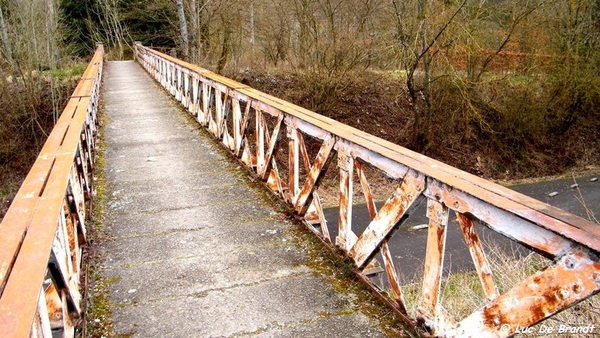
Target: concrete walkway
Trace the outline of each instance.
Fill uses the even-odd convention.
[[[263,192],[251,186],[239,165],[225,157],[212,140],[203,135],[175,104],[135,62],[109,62],[105,67],[104,100],[108,120],[105,131],[106,155],[106,172],[109,198],[105,228],[113,239],[103,246],[107,280],[111,280],[110,293],[115,334],[136,337],[379,337],[384,336],[378,322],[362,313],[354,302],[356,295],[340,293],[321,276],[306,265],[310,258],[306,251],[295,244],[296,226],[264,201]]]

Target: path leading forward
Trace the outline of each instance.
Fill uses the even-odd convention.
[[[138,64],[131,62],[109,62],[105,68],[104,101],[108,121],[105,128],[106,166],[109,198],[105,228],[114,239],[104,246],[107,279],[111,281],[110,290],[115,333],[135,337],[212,337],[235,336],[286,337],[364,337],[383,336],[377,322],[356,310],[352,295],[340,293],[306,265],[309,258],[307,252],[294,244],[294,224],[285,219],[261,198],[262,192],[250,186],[241,168],[223,156],[213,141],[202,135],[170,98],[151,79]]]

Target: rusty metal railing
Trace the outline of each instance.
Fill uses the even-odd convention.
[[[159,83],[169,92],[215,137],[288,204],[323,241],[337,247],[354,262],[359,275],[392,306],[399,316],[418,334],[440,336],[506,336],[514,334],[519,328],[528,327],[600,291],[600,227],[588,221],[465,172],[274,97],[209,71],[137,44],[135,48],[136,58]],[[443,308],[440,293],[443,277],[446,236],[451,225],[460,229],[479,279],[486,304],[461,318],[454,318]],[[389,244],[393,234],[422,200],[427,202],[428,235],[423,243],[426,248],[421,290],[416,314],[408,313],[404,296],[406,287],[398,276],[403,266],[398,266]],[[504,291],[498,288],[477,223],[551,259],[549,265]],[[337,158],[339,186],[337,238],[331,238],[319,192],[330,163]],[[374,190],[367,177],[382,173],[392,188],[385,203],[378,208],[374,200]],[[370,218],[365,224],[356,224],[353,218],[353,195],[363,194]],[[381,264],[386,280],[378,286],[368,277]],[[456,214],[458,224],[449,224],[450,210]],[[354,191],[354,180],[360,183],[361,189]]]
[[[103,46],[99,45],[93,57],[50,135],[0,225],[0,335],[4,337],[52,337],[52,331],[62,331],[63,337],[72,337],[75,333],[75,326],[82,313],[80,286],[82,255],[82,247],[86,242],[86,219],[91,201],[93,168],[96,145],[98,100],[103,62]]]

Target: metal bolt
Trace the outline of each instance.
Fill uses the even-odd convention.
[[[557,298],[561,299],[559,300],[564,300],[568,297],[569,293],[568,289],[569,288],[565,287],[558,292],[557,293]]]
[[[574,263],[572,259],[570,258],[566,258],[564,262],[565,263],[565,267],[569,269],[573,269],[574,267]]]
[[[600,286],[600,273],[598,272],[594,272],[593,274],[593,278],[597,286]]]
[[[580,284],[575,283],[572,288],[573,292],[576,294],[580,294],[582,292],[582,288]]]

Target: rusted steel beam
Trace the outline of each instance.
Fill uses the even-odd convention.
[[[281,128],[284,116],[283,114],[280,114],[276,122],[271,136],[268,141],[268,148],[265,157],[265,165],[259,168],[259,174],[263,180],[265,180],[271,167],[270,168],[271,159],[275,160],[274,155],[278,148],[278,144],[280,137]]]
[[[465,239],[465,242],[468,247],[485,294],[488,300],[493,300],[498,297],[498,290],[494,281],[492,271],[490,265],[484,252],[482,244],[471,217],[465,214],[458,213],[457,216],[461,230]]]
[[[100,45],[95,54],[46,143],[0,225],[0,275],[0,328],[4,337],[52,337],[51,325],[61,327],[67,337],[74,334],[72,317],[80,315],[79,266],[81,259],[80,244],[85,243],[85,199],[91,197],[91,177],[94,152],[94,140],[97,120],[95,116],[98,104],[98,90],[101,81],[103,50]],[[55,267],[51,284],[62,298],[61,306],[65,313],[60,322],[51,324],[50,315],[55,315],[56,311],[49,312],[43,285],[47,269]]]
[[[223,113],[223,126],[232,124],[233,136],[225,135],[227,146],[254,172],[265,180],[268,186],[292,206],[311,230],[327,243],[329,236],[317,191],[333,154],[337,151],[340,183],[339,214],[339,234],[335,242],[349,258],[354,259],[360,278],[372,286],[382,298],[391,304],[398,315],[418,333],[423,329],[431,334],[449,336],[484,333],[504,335],[511,334],[498,331],[482,320],[492,310],[484,310],[491,306],[509,320],[514,320],[506,314],[510,297],[526,297],[537,292],[539,301],[552,310],[541,316],[532,314],[525,322],[530,325],[563,308],[600,290],[600,283],[586,285],[585,293],[576,286],[578,296],[556,305],[547,304],[554,289],[546,287],[536,291],[525,281],[507,294],[499,295],[480,240],[473,224],[477,222],[547,257],[555,259],[591,250],[586,262],[600,251],[600,227],[592,223],[505,188],[305,109],[203,69],[138,45],[135,49],[140,61],[159,82],[170,76],[173,68],[180,67],[196,75],[201,86],[198,119],[218,138],[222,137],[216,130],[213,106],[222,104],[218,99],[223,92],[233,106],[233,119]],[[457,324],[441,305],[439,299],[449,209],[455,212],[489,304]],[[402,286],[396,274],[395,262],[387,243],[403,221],[424,198],[428,200],[429,229],[421,305],[416,318],[410,318],[402,297]],[[365,172],[366,167],[372,168],[401,185],[379,211],[376,206]],[[371,220],[365,231],[355,235],[352,223],[354,170],[360,182]],[[376,258],[380,252],[391,289],[380,291],[366,276],[379,264]],[[276,163],[277,141],[285,124],[288,141],[288,163]],[[322,143],[316,158],[312,164],[304,140],[307,136]],[[584,270],[593,276],[600,273],[599,266],[589,263]],[[538,273],[544,276],[547,271],[562,271],[559,262]],[[242,119],[236,109],[244,103],[246,108]],[[267,120],[278,120],[270,134]],[[248,123],[254,115],[254,126]]]
[[[75,112],[79,104],[79,99],[74,99],[69,101],[64,111],[67,114],[62,114],[58,120],[53,132],[49,136],[33,166],[20,188],[4,218],[0,227],[2,230],[2,245],[0,245],[0,293],[1,295],[13,265],[32,217],[32,211],[36,206],[41,193],[50,171],[54,164],[55,160],[54,155],[69,127],[72,117],[71,115]]]
[[[299,143],[303,142],[299,139],[299,135],[300,135],[296,129],[289,125],[287,126],[288,148],[288,194],[287,199],[288,203],[294,205],[296,202],[297,195],[299,191],[299,181],[300,169],[299,167],[300,157],[299,155],[300,149]]]
[[[369,214],[372,219],[374,219],[377,213],[377,209],[374,201],[370,186],[368,182],[364,171],[364,167],[360,161],[355,161],[355,165],[361,186],[362,187]]]
[[[207,126],[210,120],[210,102],[209,102],[211,95],[211,91],[212,87],[208,86],[207,84],[203,83],[202,86],[202,107],[198,115],[198,120],[202,126]]]
[[[429,199],[427,206],[427,216],[429,220],[425,262],[424,266],[423,283],[421,302],[419,307],[417,320],[430,330],[433,334],[437,334],[442,324],[440,321],[444,315],[441,311],[441,306],[439,302],[442,279],[444,256],[445,250],[448,219],[448,208],[436,201]]]
[[[338,236],[336,239],[336,245],[346,252],[349,252],[356,241],[357,237],[352,231],[353,185],[354,159],[349,155],[338,152],[338,166],[340,169],[340,186],[339,209],[339,229]]]
[[[554,265],[527,278],[507,292],[460,322],[455,329],[449,330],[448,336],[467,336],[492,337],[512,335],[520,328],[526,328],[555,313],[598,292],[598,286],[600,282],[600,262],[598,262],[597,255],[589,253],[587,249],[576,249],[562,256]]]
[[[301,216],[305,214],[312,200],[314,191],[319,182],[322,178],[327,167],[332,158],[331,153],[335,143],[334,137],[328,137],[323,142],[306,180],[299,192],[298,198],[294,207],[295,211]]]
[[[410,212],[410,210],[418,205],[422,192],[425,188],[425,178],[419,173],[409,171],[393,195],[386,201],[370,224],[350,250],[349,255],[355,262],[358,267],[362,267],[367,261],[376,251],[380,244],[385,238],[394,228],[401,218]]]
[[[563,254],[574,246],[574,242],[566,238],[560,233],[555,233],[544,228],[537,226],[502,209],[486,203],[457,189],[439,182],[430,181],[427,190],[423,193],[429,198],[434,199],[438,199],[451,209],[461,213],[467,213],[472,215],[484,223],[491,229],[535,250],[539,253],[550,258]]]
[[[323,239],[328,243],[332,243],[331,238],[327,224],[321,200],[317,191],[313,192],[313,200],[312,204],[314,205],[318,218],[319,224]]]
[[[54,309],[49,307],[48,302],[45,296],[45,291],[41,287],[41,293],[38,299],[38,315],[34,319],[30,334],[31,337],[52,337],[52,331],[53,326],[52,319],[55,319],[54,324],[55,327],[61,325],[64,321],[62,307],[62,302],[57,292],[56,294],[56,298],[52,299],[57,302],[56,305],[60,308]]]
[[[251,103],[247,103],[243,116],[243,119],[241,120],[240,131],[240,142],[236,149],[236,155],[239,156],[242,149],[248,145],[248,140],[246,134],[249,122],[250,114]]]
[[[241,125],[242,127],[242,115],[240,106],[240,102],[237,100],[232,100],[233,124],[233,146],[229,148],[235,155],[239,154],[241,148],[242,140]]]
[[[387,239],[382,242],[381,247],[381,253],[384,259],[384,264],[387,277],[390,284],[393,297],[393,299],[398,310],[405,315],[409,315],[406,309],[405,303],[401,289],[400,282],[394,265],[393,258],[388,245],[389,239]]]

